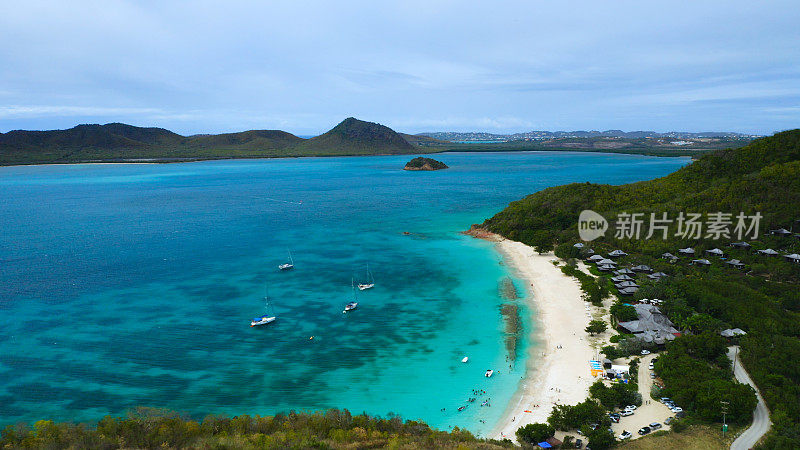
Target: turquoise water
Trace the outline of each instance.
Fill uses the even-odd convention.
[[[583,153],[449,153],[436,156],[452,168],[435,172],[400,171],[409,156],[220,161],[156,165],[79,165],[0,168],[0,268],[0,425],[43,418],[88,422],[141,405],[178,410],[199,418],[206,414],[258,414],[337,407],[379,415],[394,412],[406,418],[419,418],[442,430],[457,425],[479,433],[489,432],[524,375],[526,344],[522,342],[515,370],[507,369],[498,284],[508,274],[490,244],[458,234],[524,195],[549,186],[575,181],[622,183],[666,175],[689,160]],[[359,309],[342,315],[342,306],[352,298],[351,277],[363,277],[368,263],[377,287],[359,294]],[[265,328],[249,328],[249,319],[264,312],[264,286],[268,287],[279,320]],[[457,412],[474,389],[488,391],[463,412]],[[297,269],[278,272],[289,248]],[[489,380],[482,376],[487,367],[501,371]],[[492,407],[479,406],[488,397]]]

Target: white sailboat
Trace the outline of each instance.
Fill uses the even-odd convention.
[[[351,283],[353,290],[353,301],[350,302],[346,304],[344,308],[343,313],[348,313],[346,312],[354,310],[358,307],[357,296],[355,286],[354,279],[351,279]]]
[[[250,326],[252,327],[264,325],[268,324],[275,321],[276,317],[274,313],[274,308],[272,308],[265,288],[265,308],[268,314],[256,317],[252,320]],[[271,309],[272,311],[271,315],[270,313]]]
[[[294,267],[292,256],[290,251],[287,251],[288,253],[289,262],[287,263],[281,264],[278,266],[280,270],[284,271],[287,270],[293,269]]]
[[[359,283],[358,285],[358,289],[363,291],[364,290],[370,289],[374,287],[375,286],[374,282],[374,278],[371,273],[369,269],[369,266],[367,264],[367,281],[364,283]]]

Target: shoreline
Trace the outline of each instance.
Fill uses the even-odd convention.
[[[673,155],[654,154],[639,152],[609,152],[588,150],[572,149],[492,150],[473,150],[459,149],[449,150],[445,149],[431,152],[403,153],[402,154],[388,153],[364,154],[316,155],[291,155],[269,156],[265,155],[251,156],[188,157],[184,158],[152,158],[130,159],[86,160],[69,161],[27,162],[0,163],[0,167],[50,166],[67,165],[110,164],[172,164],[211,161],[224,161],[270,159],[330,158],[335,157],[359,157],[382,156],[423,156],[450,153],[490,153],[565,153],[569,154],[580,153],[587,153],[609,155],[623,155],[664,158],[688,158],[692,161],[696,160],[697,155],[687,155],[683,154]]]
[[[582,299],[582,293],[578,281],[562,273],[551,261],[559,259],[551,253],[540,255],[531,247],[486,231],[474,229],[467,233],[477,238],[494,242],[496,250],[502,255],[504,261],[517,278],[525,281],[526,299],[533,326],[527,336],[530,348],[524,376],[503,414],[487,437],[495,439],[510,439],[515,442],[515,432],[519,427],[532,423],[545,423],[555,404],[577,404],[587,399],[589,386],[596,380],[590,376],[588,361],[595,358],[596,351],[584,329],[591,319],[592,306]]]

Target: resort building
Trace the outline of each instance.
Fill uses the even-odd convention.
[[[721,250],[717,248],[713,248],[715,249],[706,250],[706,253],[717,256],[722,257],[720,256],[724,256],[724,252]]]
[[[636,339],[646,343],[653,343],[657,345],[662,345],[669,341],[674,340],[680,333],[666,315],[661,312],[657,306],[650,304],[640,304],[633,305],[636,310],[638,318],[637,320],[619,323],[617,327],[626,333],[633,334]]]
[[[767,249],[759,250],[757,252],[762,255],[769,256],[777,256],[778,254],[778,252],[770,248]]]
[[[712,264],[709,260],[705,259],[696,259],[691,261],[691,264],[694,265],[710,266]]]
[[[747,334],[746,332],[738,328],[733,328],[735,329],[727,329],[720,332],[720,335],[724,337],[729,338],[741,336]]]
[[[730,260],[725,262],[725,263],[734,267],[738,269],[744,269],[746,265],[739,260],[737,259],[732,259]]]
[[[745,242],[741,241],[743,242],[739,242],[731,243],[730,246],[731,247],[743,249],[750,249],[751,247],[751,245],[749,243]]]
[[[784,259],[785,258],[789,261],[795,263],[800,263],[800,254],[795,253],[793,254],[784,255]]]
[[[792,235],[792,232],[783,228],[779,228],[781,229],[771,230],[770,229],[769,234],[780,236],[788,236]]]
[[[689,247],[686,248],[678,250],[678,254],[684,256],[692,256],[695,254],[695,250],[693,248]]]

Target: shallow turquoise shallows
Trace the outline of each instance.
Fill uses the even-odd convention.
[[[687,159],[580,153],[454,153],[435,156],[452,168],[434,172],[401,171],[409,156],[219,161],[155,165],[73,165],[0,168],[0,318],[0,425],[40,419],[91,421],[138,406],[169,408],[199,418],[206,414],[270,414],[283,411],[340,408],[384,416],[391,412],[444,430],[457,425],[485,435],[499,418],[525,372],[528,343],[521,342],[516,363],[510,370],[503,337],[499,283],[509,275],[490,244],[459,233],[525,195],[548,186],[587,181],[617,184],[663,176],[688,163]],[[368,263],[377,286],[358,294],[359,309],[343,315],[343,306],[353,298],[350,279],[365,280]],[[268,289],[278,320],[262,328],[250,328],[250,320],[265,313],[264,290]],[[276,266],[285,262],[290,249],[296,268],[281,273]],[[489,368],[500,372],[490,379],[483,376]]]

